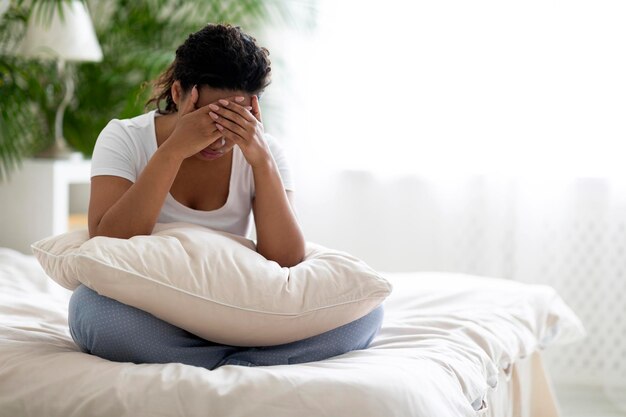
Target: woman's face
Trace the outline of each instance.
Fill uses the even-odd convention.
[[[199,95],[195,107],[197,109],[208,105],[214,103],[219,105],[218,100],[223,99],[232,100],[236,97],[243,96],[245,101],[238,103],[243,106],[251,106],[251,95],[243,91],[238,91],[217,89],[206,86],[201,86],[198,91]],[[205,161],[217,159],[231,151],[235,144],[222,138],[216,141],[202,151],[193,156],[196,158]],[[191,90],[181,98],[181,102],[176,107],[185,109],[187,101],[191,99]]]

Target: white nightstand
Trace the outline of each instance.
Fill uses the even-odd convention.
[[[8,247],[31,255],[30,244],[38,240],[49,236],[67,232],[70,226],[70,189],[73,184],[89,185],[90,181],[90,160],[63,160],[29,159],[23,161],[22,166],[17,170],[12,172],[11,177],[0,183],[0,247]],[[79,218],[86,219],[86,213]]]

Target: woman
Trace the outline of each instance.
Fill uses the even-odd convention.
[[[253,213],[256,228],[257,252],[285,267],[297,265],[304,257],[305,241],[293,207],[293,186],[287,162],[278,142],[264,132],[258,98],[270,81],[270,63],[267,49],[259,47],[254,39],[235,26],[210,24],[191,36],[177,49],[175,60],[156,83],[157,93],[148,103],[156,103],[157,109],[131,119],[111,121],[99,135],[93,154],[89,223],[89,237],[100,236],[123,238],[150,234],[155,224],[179,221],[193,223],[247,237]],[[71,335],[82,350],[110,360],[143,363],[179,362],[213,369],[226,364],[253,366],[298,363],[319,360],[368,346],[382,322],[382,307],[354,322],[311,338],[279,346],[252,348],[221,345],[205,340],[156,318],[148,313],[100,295],[82,285],[75,290],[70,301],[69,322]],[[165,101],[165,110],[160,109],[161,101]]]

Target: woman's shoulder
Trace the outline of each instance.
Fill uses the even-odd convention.
[[[283,145],[280,140],[279,140],[274,136],[268,133],[264,133],[264,137],[273,156],[278,161],[278,159],[287,159],[287,153]]]
[[[149,156],[156,146],[154,142],[154,129],[151,123],[150,117],[154,117],[154,111],[134,117],[123,119],[113,119],[103,128],[98,137],[95,144],[92,160],[104,159],[108,160],[112,156],[119,157],[127,161],[133,161],[149,159]]]
[[[271,134],[265,133],[264,137],[267,143],[273,158],[277,165],[281,178],[286,189],[293,190],[294,188],[294,184],[289,154],[279,140]]]
[[[154,133],[153,121],[154,115],[154,111],[152,111],[141,115],[130,118],[122,119],[114,119],[110,120],[100,133],[97,139],[96,144],[105,142],[111,144],[124,144],[128,147],[133,147],[142,148],[150,146]]]
[[[131,118],[119,119],[117,118],[110,120],[103,130],[123,131],[136,130],[148,130],[153,124],[155,110]]]
[[[284,154],[284,148],[280,141],[274,136],[268,133],[264,133],[264,138],[268,145],[271,152],[274,157],[281,156]]]
[[[100,133],[96,141],[92,157],[92,175],[113,175],[120,176],[134,182],[138,173],[147,162],[152,147],[156,146],[153,139],[154,131],[149,117],[154,117],[154,111],[134,117],[125,119],[112,119]]]

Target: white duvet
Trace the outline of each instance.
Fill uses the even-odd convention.
[[[224,366],[213,371],[181,364],[148,364],[116,363],[80,352],[70,337],[67,325],[67,304],[71,293],[47,278],[33,257],[0,248],[0,417],[146,416],[329,417],[353,416],[366,417],[446,417],[477,416],[487,392],[495,388],[499,373],[506,372],[515,361],[556,342],[566,343],[582,337],[583,333],[579,320],[551,287],[450,273],[382,273],[395,287],[385,304],[385,319],[381,331],[367,350],[352,352],[323,361],[303,364],[266,367]]]

